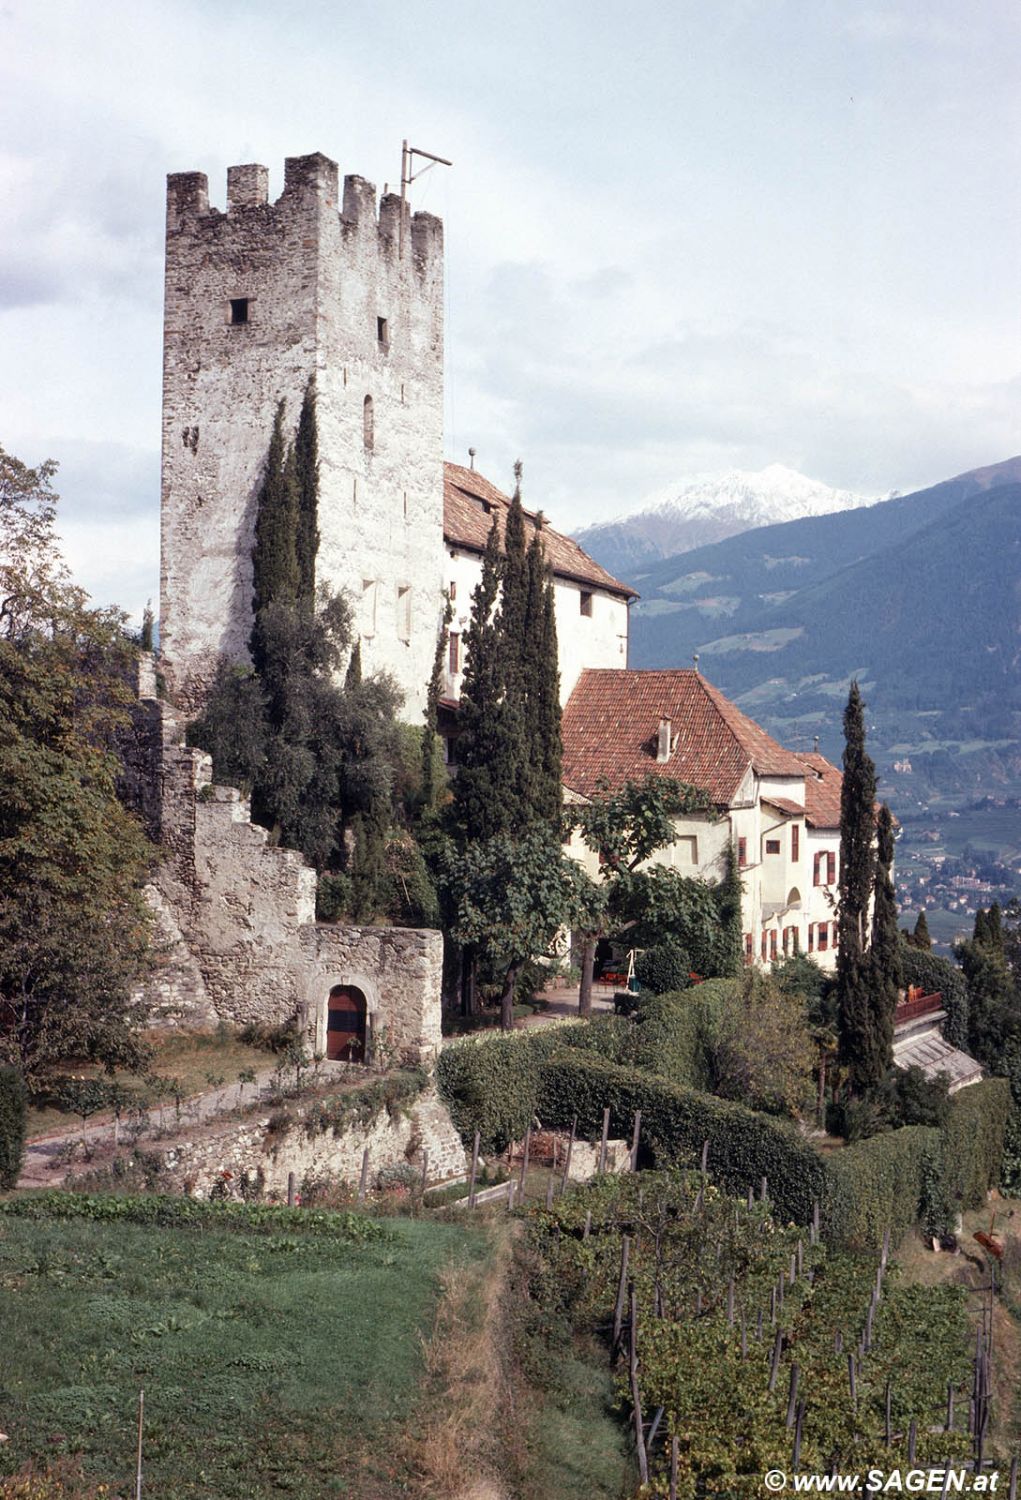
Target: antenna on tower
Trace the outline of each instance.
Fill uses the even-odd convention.
[[[418,148],[410,147],[406,138],[402,143],[401,186],[401,206],[399,236],[399,250],[403,252],[404,236],[404,213],[407,200],[407,190],[414,181],[437,164],[452,166],[453,162]],[[424,158],[427,164],[414,171],[414,157]]]
[[[469,447],[468,452],[470,459],[470,467],[474,472],[476,451],[475,447]]]
[[[698,673],[699,671],[699,653],[695,652],[692,657],[695,672]]]

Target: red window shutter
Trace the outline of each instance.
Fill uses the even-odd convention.
[[[800,830],[798,825],[793,825],[791,832],[791,856],[793,862],[799,860],[799,840]]]
[[[800,951],[800,936],[798,927],[792,928],[793,940],[793,952],[796,956]]]
[[[761,956],[764,962],[767,958],[768,949],[767,946],[767,934],[764,930],[761,937]]]
[[[777,931],[774,929],[770,931],[770,959],[775,960],[778,955],[778,944]]]
[[[836,881],[836,854],[830,851],[827,855],[827,884],[832,886]]]
[[[813,953],[814,949],[815,925],[811,923],[808,926],[808,938],[807,945],[809,953]]]
[[[813,861],[813,886],[819,886],[821,882],[820,875],[822,854],[816,851]]]
[[[459,649],[460,643],[459,634],[451,632],[449,635],[449,669],[450,673],[454,674],[458,673],[460,669],[459,662]]]
[[[740,868],[745,868],[747,864],[747,840],[744,836],[738,839],[738,863]]]
[[[751,964],[753,960],[753,933],[746,933],[744,936],[744,955],[746,964]]]
[[[826,951],[828,948],[828,929],[829,925],[826,921],[819,924],[819,930],[818,947],[819,951]]]

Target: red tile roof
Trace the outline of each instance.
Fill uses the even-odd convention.
[[[804,816],[806,811],[804,806],[787,799],[769,796],[762,798],[768,805],[790,816]]]
[[[444,466],[444,535],[448,545],[483,552],[495,514],[502,542],[505,521],[510,499],[476,471],[448,462]],[[543,520],[541,531],[547,559],[555,574],[599,587],[627,598],[638,597],[634,589],[616,579],[585,553],[574,540],[557,532]],[[537,513],[525,510],[526,538],[530,541],[532,532],[540,525]]]
[[[817,753],[800,753],[798,758],[806,767],[805,795],[806,821],[810,826],[822,829],[839,829],[842,777],[842,773],[823,756]]]
[[[582,673],[563,713],[563,780],[568,789],[590,796],[602,776],[614,787],[649,774],[662,774],[707,790],[717,805],[728,805],[733,799],[750,765],[759,775],[805,778],[805,767],[695,670],[586,669]],[[671,718],[676,744],[668,761],[658,764],[656,755],[659,724],[663,717]]]

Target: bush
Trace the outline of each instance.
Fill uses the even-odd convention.
[[[499,1152],[524,1135],[536,1112],[539,1084],[538,1063],[558,1042],[557,1033],[568,1028],[551,1025],[532,1032],[478,1035],[443,1048],[437,1064],[437,1085],[463,1141],[470,1149],[476,1129],[479,1134],[482,1153]]]
[[[325,872],[319,877],[316,896],[316,920],[333,923],[346,917],[352,905],[353,897],[352,881],[348,875],[340,872]]]
[[[23,1163],[26,1126],[27,1093],[20,1071],[10,1066],[2,1066],[0,1070],[0,1189],[13,1189],[16,1185]]]
[[[127,1222],[155,1227],[185,1228],[193,1225],[207,1230],[322,1235],[354,1243],[390,1240],[389,1231],[366,1216],[352,1213],[331,1213],[264,1204],[200,1200],[184,1197],[155,1196],[117,1196],[49,1190],[0,1201],[0,1214],[30,1220],[83,1219],[101,1222]]]
[[[925,993],[941,992],[946,1016],[942,1028],[945,1039],[953,1046],[966,1049],[968,1044],[968,998],[965,978],[961,970],[950,960],[903,942],[899,951],[904,985],[920,987]]]
[[[887,1227],[895,1245],[917,1221],[921,1210],[923,1166],[927,1157],[938,1158],[940,1146],[939,1132],[933,1127],[912,1126],[872,1136],[826,1158],[825,1232],[828,1239],[859,1250],[880,1246]]]
[[[835,1241],[863,1249],[880,1244],[885,1227],[889,1226],[895,1241],[919,1219],[930,1234],[947,1230],[958,1211],[980,1206],[999,1178],[1005,1129],[1010,1108],[1010,1092],[1007,1080],[995,1079],[964,1088],[951,1097],[943,1129],[917,1124],[875,1135],[827,1158],[827,1235]]]
[[[568,1054],[564,1048],[543,1062],[537,1112],[545,1127],[567,1129],[576,1114],[580,1134],[594,1136],[601,1132],[603,1109],[610,1107],[610,1132],[623,1138],[630,1135],[636,1108],[642,1110],[642,1141],[658,1165],[698,1163],[704,1142],[709,1141],[709,1170],[715,1181],[742,1197],[751,1186],[757,1193],[763,1176],[767,1177],[770,1197],[780,1219],[806,1223],[811,1217],[815,1200],[823,1198],[824,1170],[820,1156],[791,1127],[736,1103],[720,1100],[635,1069],[616,1066],[594,1057]]]
[[[708,1089],[709,1081],[700,1024],[706,1006],[717,987],[734,985],[732,980],[712,980],[694,989],[642,999],[636,1018],[635,1066],[659,1074],[676,1084],[699,1089]]]
[[[1005,1132],[1011,1108],[1009,1080],[996,1078],[965,1087],[951,1097],[949,1115],[943,1134],[943,1172],[948,1191],[958,1209],[971,1209],[983,1205],[989,1189],[999,1184]]]
[[[658,945],[642,951],[636,959],[635,972],[642,991],[647,991],[653,996],[684,990],[690,985],[692,964],[687,950],[675,939],[668,938]]]

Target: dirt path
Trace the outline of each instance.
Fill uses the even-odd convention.
[[[144,1139],[165,1133],[168,1126],[174,1134],[229,1113],[241,1103],[249,1107],[265,1100],[277,1068],[274,1064],[257,1073],[254,1083],[243,1086],[233,1083],[199,1094],[181,1102],[179,1113],[173,1101],[148,1111],[139,1119],[133,1118],[130,1128],[122,1121],[119,1127],[108,1118],[88,1125],[83,1129],[80,1125],[32,1139],[27,1144],[18,1188],[35,1188],[61,1185],[70,1171],[79,1169],[98,1150],[105,1154],[118,1143],[124,1147],[134,1138]]]

